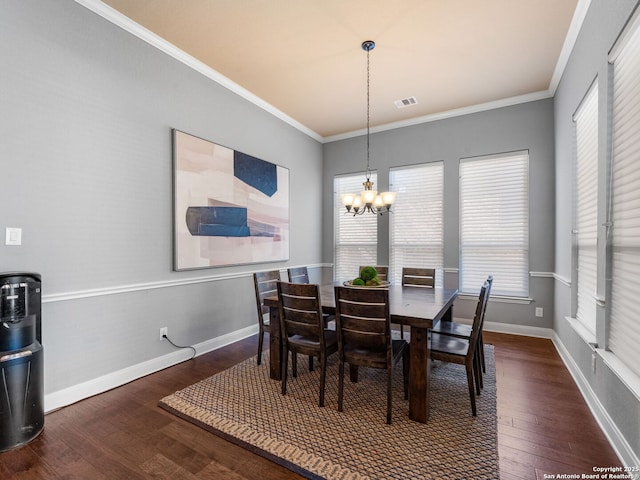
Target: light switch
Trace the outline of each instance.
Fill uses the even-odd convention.
[[[22,237],[22,228],[6,227],[6,238],[5,245],[21,245]]]

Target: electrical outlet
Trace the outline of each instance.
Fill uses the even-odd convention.
[[[541,307],[536,307],[535,312],[535,316],[538,317],[543,317],[543,308]]]
[[[159,339],[162,340],[164,339],[165,338],[163,337],[168,335],[168,327],[161,327],[159,333]]]

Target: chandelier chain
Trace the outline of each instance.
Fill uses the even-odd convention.
[[[371,174],[370,167],[370,58],[370,49],[367,49],[367,130],[366,137],[367,147],[366,151],[367,161],[366,177],[369,179]]]

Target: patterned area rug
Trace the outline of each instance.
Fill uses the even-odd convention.
[[[337,354],[332,355],[328,369],[324,408],[318,407],[319,369],[308,372],[306,357],[299,356],[297,379],[289,375],[286,396],[281,395],[281,382],[269,379],[269,354],[258,367],[255,357],[162,399],[159,406],[182,418],[268,458],[306,477],[346,480],[375,479],[498,479],[496,396],[493,346],[485,345],[487,367],[482,394],[477,399],[478,416],[472,417],[464,367],[446,363],[432,362],[431,378],[430,417],[427,425],[408,420],[408,405],[403,396],[401,364],[394,370],[393,425],[386,425],[386,379],[384,371],[360,368],[359,381],[354,384],[345,378],[344,412],[337,412]]]

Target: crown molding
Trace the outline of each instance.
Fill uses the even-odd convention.
[[[576,42],[591,2],[591,0],[579,0],[577,5],[568,31],[555,68],[552,78],[550,82],[549,90],[554,96],[568,62],[571,53]]]
[[[370,128],[370,133],[374,133],[386,131],[404,127],[427,123],[490,110],[551,98],[553,97],[553,92],[547,90],[493,101],[423,116],[391,123]],[[326,137],[323,137],[322,143],[327,143],[365,135],[367,129],[362,129],[354,131]]]

